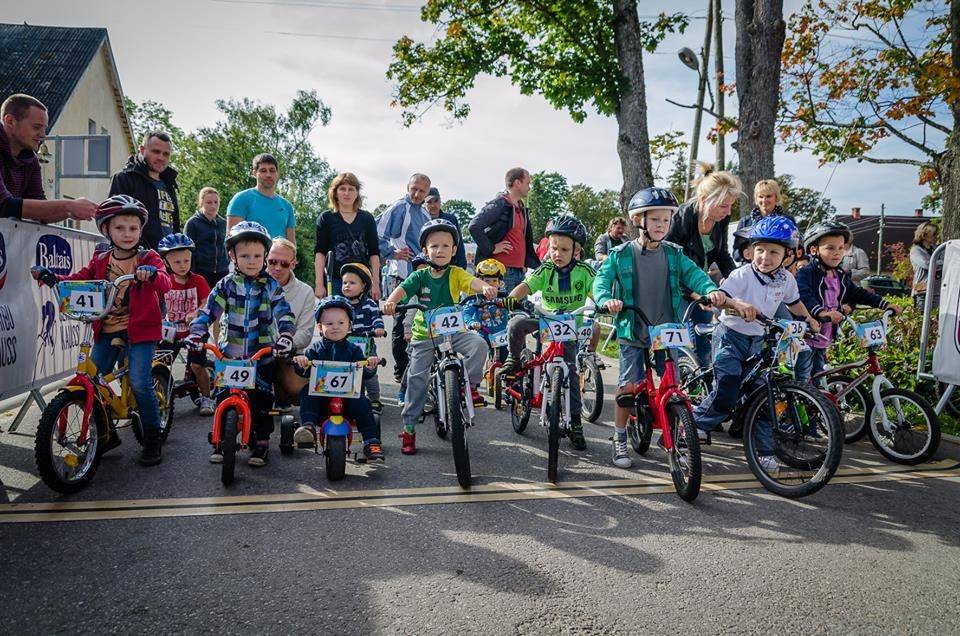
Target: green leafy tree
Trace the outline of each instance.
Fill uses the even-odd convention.
[[[596,238],[605,231],[610,220],[615,217],[622,216],[619,200],[619,193],[608,189],[597,191],[584,184],[577,184],[571,187],[566,202],[568,211],[585,225],[588,239],[585,249],[585,259],[594,257],[593,244]]]
[[[160,103],[153,100],[147,100],[139,104],[124,95],[125,105],[133,132],[135,144],[139,145],[145,133],[152,130],[162,130],[171,136],[175,153],[184,136],[184,131],[172,122],[172,112]]]
[[[569,190],[566,178],[555,172],[539,172],[531,175],[531,187],[526,200],[528,211],[533,228],[534,237],[542,236],[547,222],[553,217],[564,212],[566,208],[566,201]]]
[[[650,22],[640,22],[637,0],[555,0],[551,2],[505,2],[501,0],[429,0],[421,10],[421,20],[434,25],[439,36],[426,45],[404,35],[395,45],[387,77],[395,82],[393,105],[402,109],[403,122],[409,126],[437,102],[455,119],[463,119],[471,112],[465,97],[481,74],[508,78],[524,95],[539,94],[557,109],[566,110],[575,122],[583,122],[589,108],[603,115],[616,117],[618,125],[617,146],[624,181],[621,206],[634,191],[653,184],[648,137],[643,55],[654,51],[668,33],[685,30],[689,19],[682,14],[662,15]]]
[[[797,185],[793,175],[785,174],[775,178],[781,188],[781,205],[785,211],[794,217],[801,231],[812,225],[836,214],[836,209],[829,198],[823,198],[820,193],[813,189]]]
[[[476,214],[476,209],[472,202],[460,199],[449,199],[442,202],[442,210],[447,213],[452,214],[457,218],[459,227],[461,234],[465,239],[469,239],[470,236],[468,228],[470,222]]]

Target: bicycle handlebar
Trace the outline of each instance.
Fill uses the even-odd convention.
[[[216,344],[209,343],[203,343],[203,349],[212,352],[218,360],[228,359]],[[249,358],[249,361],[257,361],[274,351],[272,346],[263,346]]]
[[[71,312],[63,312],[63,315],[71,319],[86,322],[91,322],[104,319],[109,313],[113,306],[120,285],[136,279],[135,274],[126,274],[119,277],[112,281],[104,280],[94,280],[86,281],[72,280],[68,282],[83,283],[83,282],[94,283],[105,283],[108,290],[104,305],[104,309],[101,313],[96,315],[78,314]],[[58,300],[62,300],[59,293],[59,284],[53,287]]]
[[[333,361],[321,360],[308,360],[308,364],[300,368],[313,367],[319,367]],[[356,361],[350,364],[356,367],[361,368],[370,366],[367,360]],[[385,358],[379,358],[378,362],[376,366],[386,366],[387,362]]]

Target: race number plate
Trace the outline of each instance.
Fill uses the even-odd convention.
[[[219,360],[215,362],[214,374],[215,372],[215,386],[222,388],[253,389],[256,384],[256,363],[251,363],[246,361],[232,360]]]
[[[783,329],[781,340],[792,339],[801,339],[806,335],[808,328],[807,322],[799,321],[778,320],[777,323],[784,328]]]
[[[360,348],[363,355],[367,357],[367,352],[369,340],[368,338],[361,336],[352,336],[348,337],[349,342],[350,342],[356,345]]]
[[[887,341],[886,334],[886,327],[883,321],[874,321],[857,325],[856,333],[862,347],[881,347],[885,345]]]
[[[430,338],[435,338],[441,336],[458,333],[466,331],[466,327],[462,311],[456,307],[443,307],[428,311],[424,315],[428,328]]]
[[[687,348],[692,347],[689,329],[685,325],[678,323],[666,323],[649,328],[649,332],[652,349],[656,351],[661,350]]]
[[[787,338],[782,340],[777,344],[776,355],[777,364],[791,368],[795,366],[797,358],[802,351],[810,349],[800,339],[794,338]]]
[[[354,398],[359,396],[361,385],[360,377],[361,369],[352,363],[346,362],[335,362],[329,361],[312,368],[310,377],[309,390],[310,395],[347,398]]]
[[[506,346],[508,343],[508,334],[506,330],[493,334],[491,334],[489,338],[492,346],[496,348]]]
[[[578,340],[583,341],[589,340],[591,338],[593,331],[593,321],[592,320],[588,321],[585,321],[583,325],[577,329],[578,336]]]
[[[541,317],[539,323],[542,341],[547,342],[556,342],[577,341],[577,330],[576,319],[573,315],[567,314],[558,314],[554,317],[547,318]]]
[[[175,342],[177,331],[177,324],[167,321],[163,321],[162,326],[162,337],[163,341],[171,343]]]
[[[58,285],[58,293],[61,300],[60,313],[70,313],[76,315],[83,315],[94,316],[103,312],[105,308],[106,294],[106,281],[61,281]]]

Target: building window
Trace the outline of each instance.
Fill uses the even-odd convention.
[[[107,135],[109,134],[106,128],[102,127],[101,126],[100,133],[102,135]]]
[[[94,135],[97,134],[97,125],[95,121],[91,119],[88,119],[88,134]]]
[[[62,159],[61,169],[64,175],[80,175],[84,173],[84,145],[82,139],[64,139],[62,143]]]
[[[88,140],[87,149],[87,170],[91,173],[109,173],[110,169],[109,154],[109,138],[92,138]]]

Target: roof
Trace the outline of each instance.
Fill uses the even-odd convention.
[[[39,99],[48,108],[49,128],[53,128],[85,72],[99,51],[103,50],[114,84],[113,89],[115,100],[121,112],[128,142],[132,144],[132,133],[123,100],[123,96],[106,28],[59,27],[0,23],[0,89],[0,101],[13,93],[24,93]]]
[[[884,216],[883,241],[884,250],[883,263],[885,271],[893,266],[892,257],[888,250],[892,245],[903,244],[904,249],[909,250],[912,243],[916,227],[926,221],[931,221],[932,217],[919,217],[912,215],[893,215],[889,214]],[[880,237],[878,233],[880,222],[880,215],[861,215],[859,219],[855,219],[850,215],[837,215],[833,220],[844,223],[850,228],[854,235],[854,243],[868,254],[871,264],[875,266],[878,244]]]

